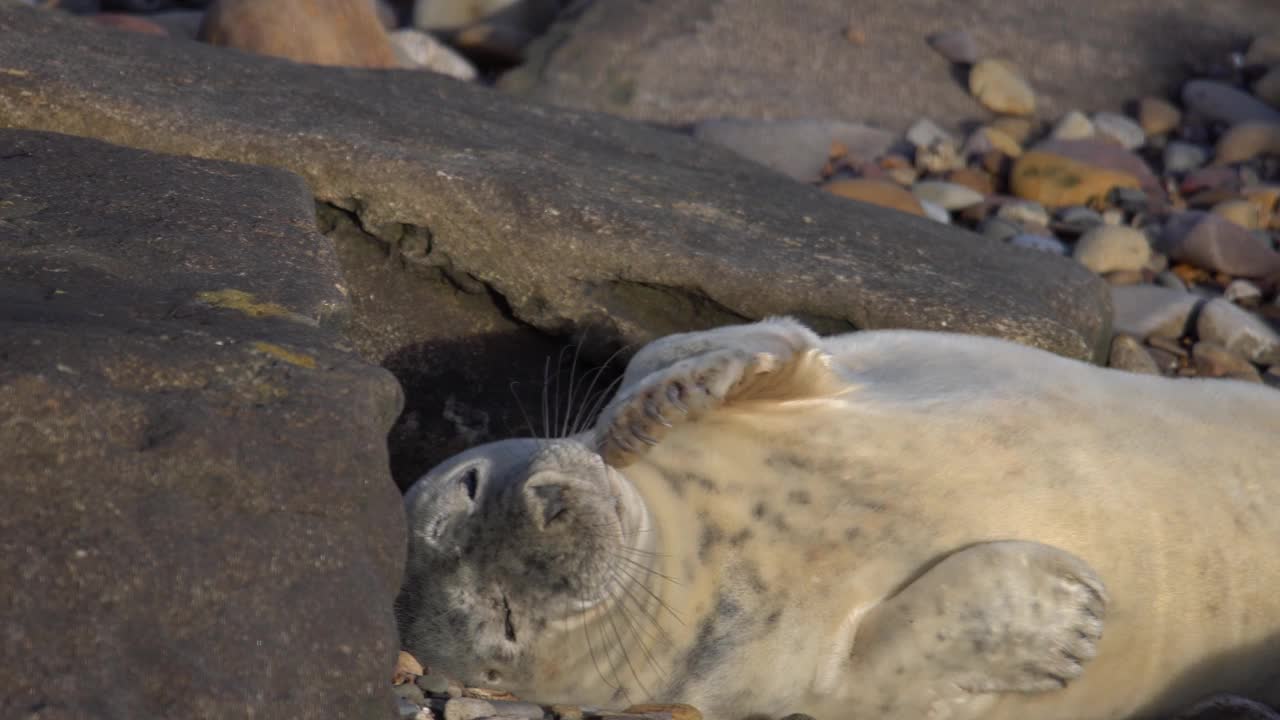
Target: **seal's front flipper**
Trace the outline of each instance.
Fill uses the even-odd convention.
[[[1093,655],[1101,635],[1107,599],[1103,584],[1086,562],[1063,550],[1034,542],[1001,541],[977,544],[951,554],[927,570],[893,596],[866,613],[858,625],[847,667],[850,694],[885,704],[884,689],[909,685],[923,691],[910,697],[898,695],[894,702],[921,703],[921,718],[938,703],[982,707],[978,696],[1000,693],[1033,693],[1063,688],[1080,675]],[[899,704],[896,713],[909,709]]]
[[[781,401],[834,396],[848,389],[848,384],[835,370],[817,335],[793,320],[776,319],[752,325],[736,326],[666,338],[642,349],[629,365],[621,391],[602,413],[595,427],[595,445],[608,464],[623,468],[641,457],[648,447],[656,444],[675,424],[693,421],[720,407],[755,400]]]

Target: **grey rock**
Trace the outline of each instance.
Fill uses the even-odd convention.
[[[1208,302],[1199,312],[1196,327],[1197,334],[1200,340],[1215,343],[1251,361],[1265,366],[1280,364],[1280,335],[1261,318],[1226,301],[1214,299]]]
[[[695,138],[727,148],[741,156],[782,173],[802,182],[817,182],[835,142],[846,147],[850,160],[872,161],[889,150],[896,138],[891,132],[869,126],[832,120],[810,119],[763,121],[732,119],[716,119],[698,123],[693,130]]]
[[[1142,128],[1137,122],[1121,114],[1109,112],[1099,112],[1094,115],[1093,124],[1097,133],[1118,143],[1127,150],[1134,150],[1145,144],[1146,138],[1145,133]]]
[[[850,4],[849,0],[610,0],[590,3],[576,20],[559,24],[530,50],[531,61],[500,79],[500,87],[570,107],[610,112],[641,121],[684,126],[714,116],[789,117],[799,109],[818,116],[853,119],[901,133],[921,115],[956,124],[974,117],[977,105],[953,76],[954,65],[928,49],[924,40],[932,33],[958,29],[968,32],[978,47],[994,51],[1023,70],[1037,93],[1037,106],[1044,118],[1055,118],[1072,108],[1121,108],[1127,100],[1182,82],[1188,63],[1225,57],[1260,27],[1280,26],[1280,4],[1265,2],[1181,2],[1173,5],[1163,0],[1090,0],[1037,4],[1031,13],[1026,3],[989,0],[941,3],[935,0]],[[853,21],[868,39],[863,47],[849,43],[842,31]],[[1159,17],[1159,32],[1152,32],[1152,17]]]
[[[1174,260],[1186,262],[1198,267],[1242,277],[1262,277],[1280,270],[1280,254],[1268,247],[1266,243],[1240,226],[1215,214],[1199,211],[1188,211],[1171,216],[1165,224],[1161,237],[1161,249]]]
[[[0,130],[0,198],[26,198],[44,209],[0,222],[0,492],[6,499],[0,561],[0,613],[9,628],[0,665],[0,715],[15,717],[52,702],[62,717],[165,717],[390,717],[396,707],[387,682],[398,645],[391,606],[402,574],[405,538],[401,500],[387,472],[386,433],[400,408],[400,391],[390,374],[357,358],[340,332],[352,313],[332,243],[315,233],[313,198],[301,179],[276,169],[148,153],[62,135]],[[162,42],[180,52],[203,46]],[[36,661],[57,647],[57,662]]]
[[[1023,232],[1022,228],[1018,225],[1012,222],[996,217],[988,217],[983,220],[979,227],[979,232],[984,236],[1000,242],[1006,241]]]
[[[1184,85],[1182,91],[1182,101],[1187,108],[1210,120],[1236,125],[1248,122],[1280,123],[1280,110],[1273,108],[1244,90],[1214,80],[1191,80]]]
[[[398,685],[394,685],[392,689],[395,696],[400,700],[411,703],[417,706],[423,706],[427,704],[427,700],[423,690],[414,683],[405,683]]]
[[[1160,375],[1160,370],[1156,362],[1148,351],[1144,348],[1140,342],[1131,336],[1120,334],[1113,337],[1109,358],[1108,366],[1114,368],[1142,374]]]
[[[1144,340],[1154,337],[1177,338],[1184,334],[1193,311],[1202,300],[1192,294],[1150,285],[1128,285],[1111,287],[1112,302],[1115,312],[1113,327],[1116,332]]]
[[[0,119],[7,125],[100,134],[134,146],[254,162],[298,171],[320,202],[350,211],[360,226],[388,245],[417,242],[411,263],[436,281],[441,275],[484,298],[500,298],[502,311],[535,328],[560,336],[588,330],[594,353],[662,335],[779,313],[794,313],[824,332],[873,327],[928,327],[999,335],[1075,357],[1102,358],[1108,348],[1106,286],[1074,263],[1005,249],[972,233],[839,198],[764,171],[720,149],[674,134],[603,116],[527,104],[476,86],[420,73],[337,71],[179,43],[117,43],[70,17],[0,4],[0,26],[7,32],[0,63],[24,75],[7,75],[0,87]],[[182,67],[188,82],[174,82],[175,67]]]
[[[1009,244],[1019,247],[1061,255],[1067,255],[1067,248],[1062,242],[1053,237],[1030,233],[1019,233],[1008,240]]]
[[[941,143],[947,143],[954,146],[957,142],[952,135],[928,118],[921,118],[913,123],[907,130],[905,136],[907,141],[915,148],[929,148]]]
[[[1147,209],[1149,202],[1147,195],[1144,191],[1138,188],[1116,187],[1108,194],[1112,203],[1122,210],[1129,213],[1140,213]]]
[[[1191,143],[1175,140],[1167,143],[1163,151],[1163,168],[1166,173],[1185,173],[1203,166],[1209,159],[1212,151],[1207,147]]]
[[[1238,305],[1255,306],[1261,302],[1263,295],[1262,290],[1252,282],[1242,279],[1235,279],[1228,284],[1224,291],[1223,298]]]
[[[972,64],[978,61],[979,55],[978,45],[971,33],[962,29],[953,29],[930,34],[927,39],[929,46],[950,62],[960,64]]]
[[[497,708],[491,702],[470,698],[455,698],[450,700],[444,705],[443,720],[477,720],[498,714]]]
[[[925,200],[918,200],[921,207],[924,212],[926,217],[943,224],[950,224],[951,220],[949,212],[942,206],[936,203]]]
[[[397,705],[398,717],[404,720],[417,720],[424,711],[424,708],[408,700],[401,698],[397,698]]]
[[[432,71],[464,81],[473,81],[477,76],[477,70],[467,59],[428,33],[410,28],[405,28],[388,33],[392,46],[400,62],[407,68]]]
[[[1056,230],[1074,235],[1080,235],[1103,224],[1103,218],[1101,214],[1091,208],[1080,206],[1075,206],[1062,209],[1051,225]]]
[[[1177,274],[1170,271],[1162,271],[1157,274],[1154,281],[1160,286],[1182,292],[1190,291],[1187,285]]]
[[[507,718],[515,718],[523,720],[542,720],[545,714],[541,706],[530,702],[508,701],[496,701],[490,701],[499,716]]]
[[[438,674],[429,673],[416,678],[415,683],[422,692],[434,696],[448,696],[450,687],[450,681],[442,675]]]

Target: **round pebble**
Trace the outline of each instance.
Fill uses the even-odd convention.
[[[827,192],[847,198],[920,216],[925,216],[925,212],[920,203],[911,192],[891,182],[875,179],[857,178],[832,181],[822,186]]]
[[[1220,137],[1215,148],[1214,161],[1216,165],[1234,164],[1250,160],[1262,154],[1280,155],[1280,122],[1274,123],[1249,122],[1236,125]]]
[[[944,141],[953,145],[957,142],[950,134],[928,118],[921,118],[911,125],[905,136],[908,142],[915,148],[927,148]]]
[[[913,193],[920,201],[932,203],[948,211],[961,209],[975,205],[983,201],[983,195],[972,189],[963,185],[945,181],[929,180],[916,183],[912,188]]]
[[[1094,137],[1096,130],[1094,124],[1085,114],[1077,110],[1071,110],[1062,116],[1055,124],[1050,134],[1052,138],[1062,140],[1073,140]]]
[[[1109,353],[1108,366],[1114,368],[1142,374],[1160,375],[1160,371],[1155,361],[1139,341],[1128,335],[1119,334],[1113,337]]]
[[[1207,147],[1181,141],[1170,141],[1164,146],[1162,162],[1165,172],[1181,174],[1201,167],[1209,160],[1210,152]]]
[[[1252,88],[1254,95],[1264,102],[1274,107],[1280,108],[1280,63],[1270,69],[1265,75],[1256,81]]]
[[[1175,130],[1181,121],[1181,112],[1176,106],[1164,99],[1150,96],[1138,100],[1136,112],[1138,124],[1146,135],[1161,135]]]
[[[497,715],[497,710],[491,702],[470,698],[454,698],[445,703],[443,715],[445,720],[476,720]]]
[[[1015,223],[996,217],[989,217],[981,222],[978,229],[983,236],[1002,242],[1007,241],[1021,233],[1022,229]]]
[[[1136,122],[1118,113],[1100,112],[1094,115],[1093,124],[1098,134],[1116,142],[1126,149],[1131,150],[1136,149],[1145,144],[1146,134],[1141,126]]]
[[[1104,223],[1102,215],[1093,209],[1082,206],[1072,206],[1062,209],[1053,223],[1053,229],[1075,235],[1080,235]]]
[[[446,696],[450,695],[450,681],[442,675],[436,674],[428,674],[420,676],[416,679],[415,684],[425,693],[435,696]]]
[[[979,52],[976,42],[969,32],[959,29],[953,29],[932,34],[926,39],[930,47],[952,63],[963,64],[972,64],[976,62]]]
[[[1031,115],[1035,109],[1035,96],[1030,86],[1012,65],[1002,60],[986,59],[976,63],[971,70],[969,76],[969,88],[972,95],[985,107],[997,113],[1016,115]]]
[[[1048,227],[1050,220],[1049,215],[1043,206],[1035,202],[1022,200],[1015,200],[1001,205],[997,212],[997,217],[1017,223],[1023,226]]]
[[[1252,230],[1261,229],[1260,207],[1249,201],[1244,199],[1234,199],[1220,202],[1212,207],[1211,213],[1228,220],[1246,229]]]
[[[1256,306],[1261,302],[1263,295],[1262,291],[1256,284],[1244,279],[1235,279],[1228,284],[1224,291],[1224,299],[1242,306],[1252,307]]]
[[[1146,233],[1130,227],[1101,225],[1084,234],[1073,248],[1072,257],[1086,267],[1099,274],[1121,271],[1140,271],[1146,266],[1151,256],[1151,248]]]
[[[1280,110],[1271,107],[1243,90],[1221,82],[1210,80],[1192,80],[1183,85],[1182,96],[1183,104],[1191,110],[1208,119],[1234,125],[1247,122],[1257,122],[1280,123]]]

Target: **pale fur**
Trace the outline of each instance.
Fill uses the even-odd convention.
[[[1167,714],[1216,691],[1253,692],[1265,701],[1280,702],[1280,392],[1226,380],[1173,380],[1103,369],[993,338],[909,331],[864,332],[821,339],[792,321],[781,319],[664,339],[638,353],[615,400],[592,432],[551,443],[565,457],[576,456],[603,487],[625,487],[625,518],[603,547],[627,547],[634,564],[599,579],[611,599],[577,604],[574,612],[519,606],[519,588],[501,590],[520,641],[503,650],[520,659],[506,661],[468,649],[497,630],[496,615],[454,640],[428,618],[450,609],[420,595],[433,582],[469,588],[449,595],[462,612],[492,613],[483,584],[441,560],[418,538],[412,541],[401,618],[406,644],[430,664],[488,685],[479,668],[501,663],[499,683],[530,699],[605,704],[653,699],[691,702],[714,720],[804,712],[825,720],[862,717],[903,718],[1094,720]],[[1069,564],[1068,576],[1095,574],[1107,609],[1097,654],[1063,690],[981,691],[987,661],[979,654],[963,675],[944,674],[899,637],[907,631],[941,636],[957,625],[961,601],[903,622],[913,603],[966,548],[1009,539],[1031,541],[1061,551],[1044,562]],[[636,394],[686,361],[727,349],[779,359],[728,391],[726,402],[663,431],[656,445],[612,442],[601,430],[636,407]],[[407,499],[413,529],[440,514],[422,499],[463,463],[536,445],[480,447],[424,477]],[[986,597],[981,574],[957,564],[956,597]],[[1012,599],[1044,599],[1053,618],[1066,614],[1030,583]],[[538,632],[524,632],[519,624],[535,614]],[[520,487],[519,471],[506,471],[509,486]],[[617,467],[602,467],[597,449]]]

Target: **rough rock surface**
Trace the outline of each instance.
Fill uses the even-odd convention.
[[[980,58],[999,56],[1024,71],[1037,97],[1037,111],[1041,118],[1056,118],[1071,109],[1114,110],[1136,96],[1173,94],[1191,67],[1226,66],[1231,51],[1243,50],[1259,28],[1280,26],[1280,4],[1266,0],[1086,0],[1036,3],[1032,13],[1024,2],[908,0],[885,2],[834,0],[613,0],[588,4],[578,20],[558,25],[530,51],[530,63],[503,78],[502,87],[569,107],[606,111],[639,120],[680,125],[712,117],[786,118],[797,113],[874,124],[901,132],[919,116],[957,121],[986,113],[967,92],[963,74],[928,47],[927,38],[937,32],[963,30],[971,34]],[[862,42],[849,42],[850,29]]]
[[[302,174],[318,199],[354,212],[364,227],[391,245],[409,239],[412,261],[437,268],[460,286],[482,293],[522,322],[559,335],[586,328],[606,347],[645,341],[661,334],[776,313],[794,313],[827,333],[851,328],[916,327],[999,335],[1079,358],[1105,358],[1110,310],[1104,284],[1068,260],[1008,248],[979,236],[824,194],[696,141],[602,116],[527,104],[486,89],[422,74],[317,68],[140,36],[125,46],[68,18],[5,4],[0,7],[0,69],[0,124],[90,135],[126,145],[277,166]]]
[[[385,434],[400,407],[400,391],[389,374],[360,360],[335,329],[350,315],[332,243],[315,232],[312,200],[301,179],[274,169],[153,154],[63,135],[0,130],[0,494],[0,610],[7,638],[0,645],[0,718],[310,717],[387,718],[395,707],[384,683],[398,650],[391,605],[399,583],[405,540],[399,497],[387,473]]]

